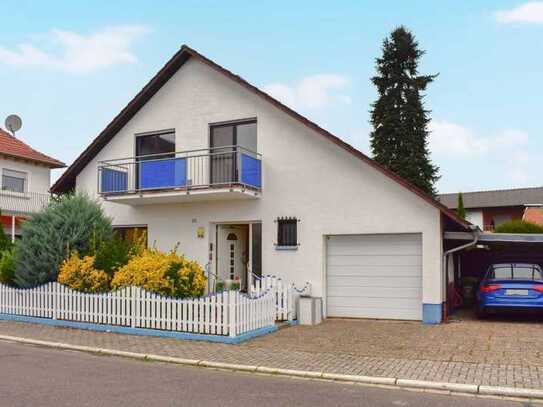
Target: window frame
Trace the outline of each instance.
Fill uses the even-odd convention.
[[[13,170],[9,168],[2,168],[1,190],[8,192],[24,194],[24,193],[28,192],[29,175],[28,172],[24,171],[17,170]],[[10,189],[5,188],[4,183],[4,177],[6,177],[14,179],[18,179],[23,181],[23,186],[22,191],[17,191]],[[10,172],[13,175],[9,175]],[[8,172],[8,174],[5,173]]]
[[[157,159],[163,158],[168,154],[176,155],[175,154],[177,151],[177,136],[176,131],[173,127],[172,129],[168,129],[153,131],[138,133],[134,134],[134,156],[136,159],[136,161],[140,161],[143,157],[152,156],[146,159],[153,159],[153,155]],[[172,134],[174,138],[174,148],[172,152],[166,153],[158,153],[154,154],[138,155],[138,140],[143,137],[159,136],[163,135],[167,135]]]
[[[238,147],[241,147],[243,152],[244,147],[238,145],[238,126],[254,124],[256,129],[256,149],[258,149],[258,123],[257,118],[247,118],[243,119],[212,123],[208,123],[208,149],[210,153],[216,153],[219,151],[226,155],[232,152],[232,160],[231,177],[232,181],[239,180],[240,165],[238,161]],[[220,128],[224,128],[226,127],[232,127],[232,134],[233,144],[230,146],[218,146],[214,145],[214,130]],[[215,177],[213,167],[211,163],[212,159],[210,159],[209,184],[216,184],[213,181]],[[257,151],[251,151],[252,153],[257,154]]]
[[[275,246],[277,250],[297,250],[300,245],[299,240],[298,225],[300,221],[297,217],[280,217],[276,219],[277,227],[277,240]],[[294,229],[292,231],[284,230],[283,227],[290,227]]]
[[[115,235],[123,240],[127,239],[124,233],[120,234],[117,233],[120,231],[125,231],[131,229],[141,229],[145,231],[145,242],[144,246],[148,248],[149,234],[149,230],[148,225],[144,224],[138,224],[134,225],[113,225],[112,228]]]

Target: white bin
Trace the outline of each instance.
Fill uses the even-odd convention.
[[[318,297],[300,297],[298,303],[298,320],[300,325],[316,325],[322,323],[322,299]]]

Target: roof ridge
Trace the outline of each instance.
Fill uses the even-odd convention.
[[[472,225],[460,217],[454,212],[419,188],[378,163],[354,147],[260,89],[241,77],[211,60],[184,43],[180,48],[155,75],[134,97],[78,157],[54,184],[51,190],[57,192],[61,192],[74,186],[75,176],[115,135],[164,84],[169,80],[190,57],[196,58],[213,69],[262,97],[276,107],[318,133],[326,137],[332,142],[355,156],[398,183],[441,211],[445,215],[467,228]],[[70,178],[72,172],[76,173]],[[154,89],[155,84],[158,88]]]

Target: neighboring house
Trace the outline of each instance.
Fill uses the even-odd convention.
[[[52,187],[52,192],[84,191],[99,198],[107,215],[111,216],[115,227],[125,233],[146,229],[150,243],[167,251],[179,243],[179,251],[205,265],[211,278],[238,279],[245,288],[254,276],[272,274],[301,286],[307,281],[312,284],[312,296],[323,297],[325,314],[329,316],[410,319],[434,323],[441,321],[445,296],[445,281],[443,269],[443,236],[445,231],[469,231],[470,225],[447,208],[399,177],[386,170],[357,150],[247,82],[184,45],[180,50],[91,143]]]
[[[466,210],[466,220],[486,231],[491,231],[500,224],[508,221],[518,219],[523,219],[526,208],[536,205],[543,205],[543,187],[535,187],[533,188],[525,188],[501,190],[481,191],[462,193],[463,197],[464,206]],[[440,194],[439,199],[444,205],[453,210],[457,210],[458,193]]]
[[[527,222],[534,223],[543,226],[543,209],[541,204],[537,205],[531,205],[526,207],[523,214],[522,220],[526,221]]]
[[[1,177],[0,206],[2,227],[13,239],[20,234],[20,226],[22,221],[38,211],[49,202],[50,175],[51,169],[65,167],[63,163],[35,150],[19,139],[0,128],[0,165]]]

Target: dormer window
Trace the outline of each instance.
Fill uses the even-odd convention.
[[[22,193],[26,192],[27,186],[27,173],[25,172],[7,169],[3,169],[2,176],[2,190],[15,192]]]

